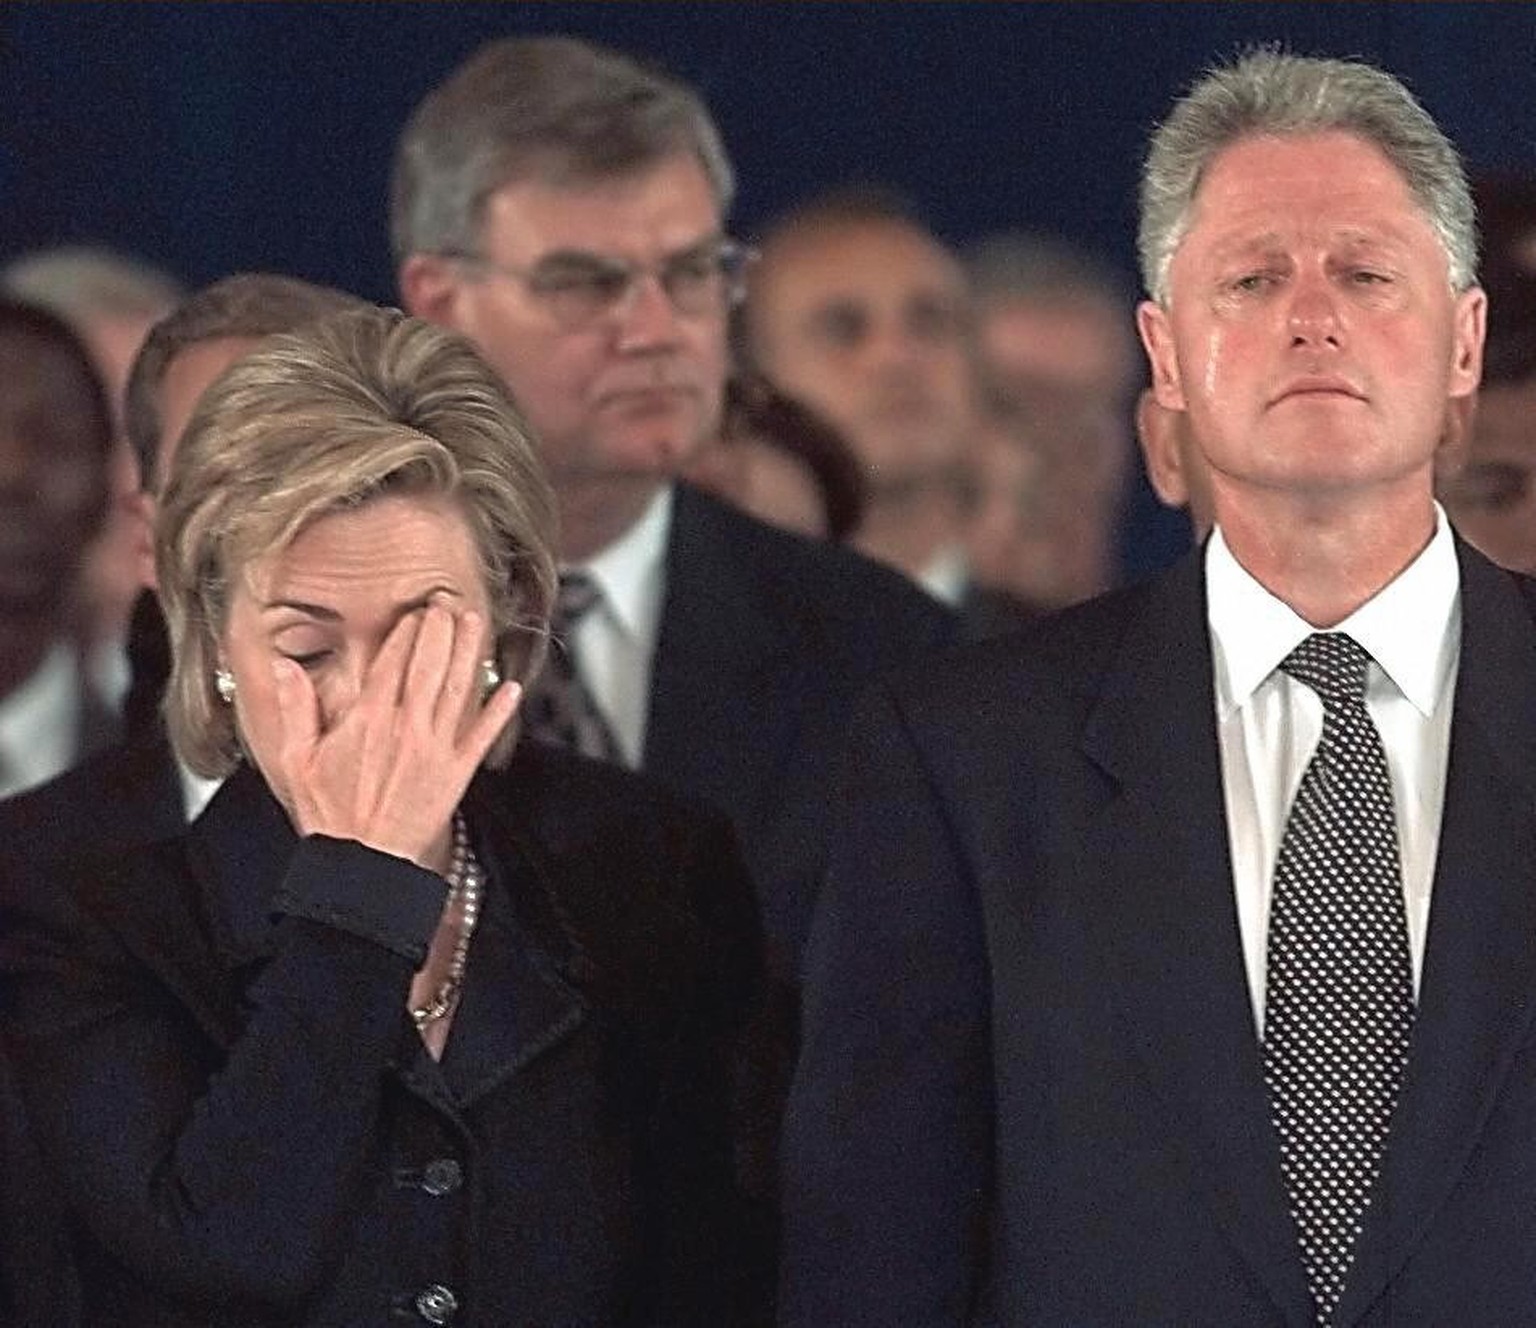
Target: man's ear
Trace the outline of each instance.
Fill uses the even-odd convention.
[[[1473,287],[1458,296],[1453,316],[1453,356],[1448,393],[1453,398],[1463,397],[1476,391],[1481,379],[1483,350],[1486,332],[1487,298],[1482,288]]]
[[[400,267],[397,283],[404,308],[410,314],[443,327],[457,330],[460,325],[458,308],[462,290],[462,280],[454,262],[436,254],[415,253],[407,257]]]
[[[1182,508],[1189,503],[1189,488],[1184,474],[1177,430],[1183,426],[1182,417],[1159,403],[1153,390],[1149,388],[1140,392],[1135,409],[1136,431],[1149,480],[1159,500],[1167,507]]]
[[[157,509],[156,498],[150,493],[142,489],[124,501],[125,510],[132,512],[135,526],[133,545],[133,554],[140,583],[148,589],[158,590],[154,551],[154,526]]]
[[[1159,405],[1170,410],[1185,410],[1187,406],[1183,391],[1168,313],[1162,306],[1152,301],[1144,301],[1137,307],[1137,327],[1148,359],[1151,376],[1151,389]]]

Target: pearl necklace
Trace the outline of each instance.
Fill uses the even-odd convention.
[[[463,983],[470,943],[478,922],[484,882],[483,871],[469,844],[467,829],[462,814],[456,812],[453,821],[453,841],[451,863],[446,879],[449,887],[447,905],[450,910],[456,902],[461,910],[461,921],[447,973],[430,1000],[425,1005],[409,1007],[409,1014],[418,1030],[425,1031],[429,1026],[445,1017],[456,1005]]]

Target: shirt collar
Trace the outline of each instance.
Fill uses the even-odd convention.
[[[916,578],[921,588],[942,603],[958,608],[964,599],[969,580],[969,566],[963,546],[957,544],[942,546]]]
[[[617,540],[578,567],[591,577],[603,594],[603,607],[625,633],[636,639],[644,639],[654,626],[659,602],[664,557],[669,535],[673,503],[672,486],[663,486],[653,498],[638,521]]]
[[[0,705],[0,751],[5,753],[13,774],[24,783],[34,783],[52,776],[67,765],[78,734],[81,680],[74,652],[69,643],[60,641],[51,648],[36,671]]]
[[[1347,633],[1365,649],[1400,691],[1424,716],[1431,714],[1454,663],[1459,641],[1459,572],[1452,535],[1443,510],[1435,504],[1435,533],[1427,546],[1396,578],[1333,629]],[[1219,715],[1223,720],[1246,702],[1302,640],[1316,630],[1255,579],[1235,560],[1218,527],[1209,540],[1206,555],[1208,617],[1214,641]]]

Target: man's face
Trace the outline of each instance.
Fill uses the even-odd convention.
[[[977,331],[978,350],[989,377],[1004,395],[1015,382],[1027,389],[1039,383],[1098,396],[1108,410],[1118,406],[1134,376],[1133,350],[1124,313],[1085,297],[1040,301],[1022,298],[1004,298],[981,314]]]
[[[1428,494],[1448,398],[1474,391],[1480,369],[1484,300],[1476,288],[1457,297],[1449,288],[1445,250],[1397,171],[1377,149],[1350,134],[1246,139],[1217,154],[1199,189],[1188,228],[1170,264],[1168,309],[1145,303],[1139,312],[1159,404],[1188,412],[1194,438],[1209,462],[1217,499],[1266,489],[1323,498],[1361,492]]]
[[[1536,379],[1485,385],[1480,393],[1464,466],[1442,484],[1440,495],[1457,529],[1484,553],[1503,565],[1536,575]]]
[[[628,477],[666,478],[692,457],[717,427],[726,368],[726,295],[696,314],[678,310],[655,277],[644,277],[610,309],[588,321],[573,325],[525,281],[485,266],[447,261],[434,270],[441,284],[430,299],[414,298],[411,265],[401,275],[412,309],[466,334],[501,374],[532,427],[557,487]],[[540,285],[616,263],[658,270],[670,262],[685,264],[721,237],[722,218],[707,176],[696,158],[684,153],[636,173],[586,183],[554,184],[534,178],[509,184],[491,196],[486,207],[479,254],[489,263],[534,276]]]
[[[159,435],[153,474],[138,500],[142,517],[134,553],[140,584],[151,589],[157,588],[153,534],[159,493],[165,488],[180,439],[203,393],[224,370],[255,348],[261,338],[240,336],[215,338],[191,344],[176,354],[167,364],[158,392]]]
[[[59,612],[88,542],[99,527],[106,495],[108,456],[80,366],[50,346],[17,336],[0,345],[0,381],[6,385],[0,405],[0,619],[44,619]]]
[[[261,338],[239,336],[215,338],[191,344],[176,354],[167,365],[159,391],[159,409],[160,433],[156,460],[155,483],[157,489],[163,489],[169,474],[177,446],[203,393],[226,369],[254,349]]]
[[[874,220],[831,224],[784,237],[752,276],[748,310],[758,364],[781,390],[815,408],[842,430],[876,488],[932,477],[956,464],[972,417],[972,382],[966,342],[966,302],[962,276],[950,256],[924,234],[898,221]]]

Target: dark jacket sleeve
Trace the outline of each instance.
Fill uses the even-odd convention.
[[[975,888],[917,746],[891,691],[877,688],[855,724],[828,874],[809,949],[803,1039],[784,1130],[782,1323],[800,1328],[889,1324],[956,1325],[967,1323],[981,1261],[990,1188],[991,1108],[985,942]]]
[[[676,1009],[674,1029],[663,1057],[648,1166],[663,1220],[654,1229],[667,1235],[649,1253],[659,1275],[658,1320],[665,1323],[756,1325],[770,1323],[776,1257],[769,1169],[782,1106],[776,1095],[784,1038],[775,1021],[783,1009],[770,998],[761,929],[751,884],[728,826],[711,818],[681,865],[682,887],[696,940],[694,978]]]
[[[22,1063],[27,1101],[47,1155],[59,1164],[71,1209],[101,1247],[137,1276],[176,1294],[207,1303],[296,1303],[317,1287],[336,1253],[379,1108],[382,1072],[401,1045],[405,994],[443,904],[440,878],[405,861],[341,841],[309,839],[297,846],[277,891],[271,953],[247,986],[219,967],[179,850],[136,859],[130,896],[155,910],[129,938],[89,906],[64,903],[63,890],[25,890],[0,921],[7,1026]],[[134,950],[158,936],[200,937],[206,962],[148,966]],[[178,939],[166,943],[180,955],[197,954]]]

